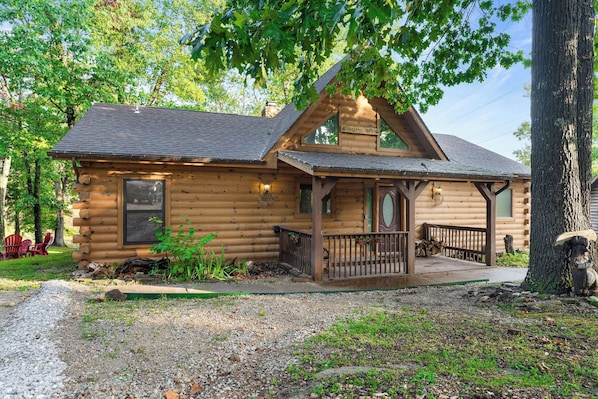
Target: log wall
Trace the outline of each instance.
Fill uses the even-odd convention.
[[[202,236],[213,232],[217,236],[210,248],[219,253],[223,246],[227,259],[275,260],[278,256],[278,237],[272,229],[277,225],[299,230],[311,231],[311,214],[299,214],[299,184],[311,184],[311,177],[281,163],[278,170],[247,168],[192,167],[138,166],[109,163],[84,164],[79,172],[87,184],[76,184],[80,199],[73,206],[74,224],[79,227],[79,234],[73,238],[80,248],[74,255],[75,260],[90,260],[106,263],[121,263],[129,257],[150,257],[149,245],[123,245],[122,197],[122,180],[134,178],[166,179],[166,223],[176,231],[181,224],[186,229],[187,219]],[[485,202],[472,183],[443,183],[443,200],[440,205],[431,199],[431,183],[416,201],[417,235],[421,237],[421,224],[426,223],[447,224],[485,228]],[[364,200],[367,187],[374,187],[374,180],[346,179],[338,182],[331,192],[332,215],[323,215],[323,234],[347,234],[367,231]],[[512,184],[514,217],[497,221],[497,247],[500,251],[504,246],[502,239],[506,233],[513,235],[516,249],[529,246],[529,199],[528,186],[516,181]],[[260,183],[271,183],[272,205],[259,204]]]
[[[435,201],[432,197],[432,183],[425,189],[416,202],[416,219],[417,237],[422,238],[422,224],[427,223],[486,228],[486,203],[482,196],[477,190],[472,183],[460,183],[440,182],[435,184],[442,186],[442,201]],[[529,191],[529,184],[522,181],[516,181],[511,184],[512,193],[512,218],[497,218],[496,243],[497,252],[504,252],[504,236],[510,233],[514,238],[515,249],[524,249],[529,247],[530,196]]]
[[[311,230],[311,214],[299,214],[299,184],[311,182],[311,178],[287,166],[282,165],[278,174],[270,170],[219,168],[180,168],[166,173],[162,167],[149,166],[135,170],[129,166],[110,164],[94,164],[80,169],[80,173],[89,177],[89,184],[78,184],[76,188],[81,198],[73,206],[74,222],[80,231],[73,241],[79,244],[79,249],[74,255],[75,260],[91,260],[104,263],[121,263],[129,257],[148,257],[150,245],[123,245],[123,232],[121,204],[122,179],[148,178],[165,179],[167,183],[167,200],[166,223],[176,232],[181,224],[185,230],[188,220],[202,236],[212,233],[218,235],[209,247],[219,253],[223,246],[227,259],[273,260],[278,258],[278,237],[273,230],[275,224],[301,230]],[[333,215],[323,215],[324,232],[332,234],[360,232],[364,229],[363,210],[363,182],[339,182],[332,194]],[[270,207],[259,204],[260,183],[270,182],[274,202]]]

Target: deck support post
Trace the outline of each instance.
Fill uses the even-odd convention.
[[[317,176],[312,176],[312,227],[311,250],[311,255],[312,277],[315,281],[323,281],[323,245],[322,222],[322,201],[325,196],[328,195],[339,179],[337,178],[329,178],[325,179]]]
[[[487,266],[495,266],[496,264],[496,196],[505,190],[510,186],[510,181],[507,181],[505,185],[498,190],[495,189],[495,183],[488,183],[476,182],[474,185],[484,198],[486,201],[486,240],[485,257]]]
[[[404,185],[401,181],[396,181],[395,185],[403,198],[406,200],[406,219],[407,241],[407,252],[406,256],[407,270],[407,274],[415,274],[415,203],[417,198],[429,183],[426,181],[417,181],[417,185],[415,180],[406,180]]]

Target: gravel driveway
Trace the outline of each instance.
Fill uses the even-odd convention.
[[[52,281],[43,283],[40,289],[19,305],[12,308],[7,317],[0,321],[0,391],[3,398],[148,398],[162,399],[167,392],[177,398],[228,398],[310,397],[295,386],[291,391],[277,385],[277,381],[284,380],[287,366],[299,360],[293,355],[295,345],[327,328],[337,320],[381,307],[390,308],[412,305],[452,312],[479,311],[462,299],[468,286],[407,289],[402,290],[320,294],[258,295],[187,300],[170,299],[100,303],[89,301],[95,295],[89,287],[73,283]]]

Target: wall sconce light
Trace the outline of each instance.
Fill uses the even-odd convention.
[[[435,206],[441,204],[443,200],[442,193],[442,187],[433,183],[432,190],[432,198],[434,202]]]
[[[259,205],[264,207],[267,206],[271,206],[273,203],[273,197],[271,191],[271,184],[269,183],[260,183],[260,187],[259,191],[258,202]]]

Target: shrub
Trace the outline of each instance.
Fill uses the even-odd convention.
[[[529,256],[526,252],[520,251],[515,251],[513,254],[505,253],[498,258],[496,262],[498,266],[517,267],[525,268],[529,266]]]
[[[219,255],[205,247],[217,237],[213,233],[200,237],[196,236],[196,230],[187,219],[188,228],[186,232],[181,224],[175,233],[170,227],[164,226],[162,232],[163,221],[153,218],[151,221],[157,224],[158,228],[156,235],[159,241],[150,248],[150,252],[157,254],[162,254],[168,258],[170,262],[167,268],[163,273],[163,277],[167,280],[181,280],[185,281],[215,279],[220,280],[230,279],[233,274],[238,274],[244,270],[225,262],[224,247]]]

